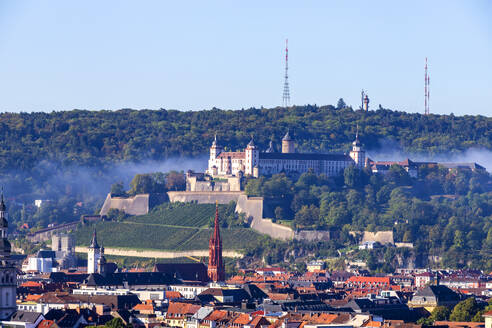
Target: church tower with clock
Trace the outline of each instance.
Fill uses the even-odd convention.
[[[11,245],[7,238],[8,222],[6,216],[6,206],[4,200],[3,193],[2,191],[0,203],[0,320],[8,320],[15,311],[16,313],[16,289],[17,285],[16,281],[17,277],[16,269],[13,262],[10,257],[11,253]]]

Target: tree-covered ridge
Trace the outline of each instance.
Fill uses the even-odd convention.
[[[278,141],[288,128],[294,136],[299,148],[305,151],[346,151],[355,134],[357,123],[364,145],[370,149],[377,149],[383,141],[390,140],[396,142],[404,151],[431,154],[446,152],[459,152],[472,147],[492,148],[492,118],[479,116],[430,115],[412,114],[383,109],[367,112],[355,111],[350,108],[337,109],[332,106],[317,107],[308,105],[285,108],[234,110],[221,110],[217,109],[187,112],[172,110],[145,110],[91,111],[77,110],[47,113],[0,113],[0,168],[18,169],[31,168],[41,160],[46,159],[66,164],[93,165],[110,162],[127,161],[138,161],[144,159],[161,159],[177,156],[192,156],[206,153],[215,132],[221,143],[233,150],[243,148],[254,133],[257,143],[265,149],[271,137]]]

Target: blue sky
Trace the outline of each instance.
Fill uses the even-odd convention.
[[[193,110],[213,108],[237,109],[255,106],[273,107],[281,104],[282,99],[285,39],[289,37],[289,55],[291,98],[293,104],[335,104],[340,97],[353,106],[359,106],[360,89],[368,90],[373,110],[378,106],[411,112],[423,112],[423,71],[425,56],[429,58],[431,82],[431,113],[492,115],[492,1],[190,1],[20,1],[0,0],[0,111],[43,111],[80,109],[159,108]]]

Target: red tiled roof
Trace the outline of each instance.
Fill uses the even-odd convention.
[[[170,299],[183,298],[182,294],[180,292],[176,291],[166,291],[165,296],[168,299]]]
[[[35,302],[39,300],[43,295],[42,294],[36,295],[38,294],[28,294],[26,298],[25,297],[25,301],[33,301]]]
[[[367,327],[380,327],[382,326],[382,322],[378,321],[375,321],[371,320],[369,321],[362,326]]]
[[[37,327],[40,328],[50,328],[55,322],[52,320],[42,320],[38,325]]]
[[[250,317],[249,315],[245,313],[240,313],[239,316],[234,319],[232,323],[234,324],[245,325],[249,323],[250,321]]]
[[[259,268],[255,270],[258,271],[262,271],[266,272],[279,271],[285,272],[285,269],[284,269],[280,267],[271,267],[269,268]]]
[[[351,276],[347,281],[348,283],[352,282],[353,283],[357,283],[376,284],[390,284],[390,278],[388,277],[375,277],[355,276]]]
[[[19,286],[22,287],[26,287],[30,288],[37,287],[42,287],[42,284],[38,282],[32,281],[27,281],[23,283]]]
[[[194,314],[199,310],[200,306],[188,303],[172,302],[170,302],[169,305],[167,312],[168,315],[177,315]]]
[[[219,310],[213,310],[208,316],[204,318],[204,320],[215,321],[220,320],[224,318],[228,315],[227,311]]]
[[[133,310],[140,311],[154,312],[154,308],[152,304],[146,304],[140,303],[142,304],[138,304],[133,307]]]

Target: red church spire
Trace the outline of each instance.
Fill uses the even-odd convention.
[[[208,275],[210,280],[214,282],[223,281],[225,280],[225,271],[222,256],[222,242],[220,236],[219,225],[218,202],[216,202],[216,209],[214,225],[214,230],[211,236],[209,243],[209,256]]]

